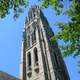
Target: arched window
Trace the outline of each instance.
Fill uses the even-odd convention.
[[[35,72],[39,73],[37,72],[39,72],[39,67],[38,56],[38,52],[36,46],[34,49],[34,68]]]
[[[34,57],[35,65],[38,61],[38,53],[37,48],[34,48]]]
[[[29,52],[27,56],[28,56],[27,59],[28,57],[27,61],[28,59],[28,67],[31,67],[31,53]]]

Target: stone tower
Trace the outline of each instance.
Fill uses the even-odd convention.
[[[57,42],[54,42],[53,45],[50,41],[51,38],[54,34],[51,28],[50,27],[48,22],[43,13],[39,7],[35,5],[36,6],[31,7],[28,14],[28,18],[26,19],[24,32],[23,33],[23,38],[21,52],[21,62],[20,66],[21,66],[20,70],[20,74],[21,80],[70,80],[66,67],[66,66],[63,60],[59,49],[58,46]]]

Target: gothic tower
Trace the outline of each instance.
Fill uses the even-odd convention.
[[[20,70],[20,74],[21,80],[70,80],[66,67],[66,66],[63,60],[59,49],[58,46],[57,42],[55,42],[52,44],[50,40],[51,38],[54,34],[51,28],[50,27],[48,22],[43,13],[39,7],[35,5],[31,8],[30,9],[28,14],[28,18],[26,19],[24,32],[23,33],[23,38],[21,52],[21,62],[20,66],[21,66]]]

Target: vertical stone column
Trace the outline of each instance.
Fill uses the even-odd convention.
[[[23,40],[22,42],[21,50],[20,61],[20,80],[23,80]]]

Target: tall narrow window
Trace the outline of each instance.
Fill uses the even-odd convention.
[[[37,48],[34,48],[34,60],[36,64],[38,61],[38,55]]]
[[[32,43],[33,45],[36,41],[36,38],[35,29],[34,32],[32,34]]]
[[[30,78],[31,76],[32,72],[32,68],[31,64],[32,65],[31,59],[31,55],[30,51],[27,55],[27,62],[28,60],[27,67],[27,73]]]
[[[28,67],[31,67],[31,53],[29,51],[28,56]]]
[[[39,72],[39,68],[38,57],[38,52],[36,46],[34,49],[34,66],[35,72],[39,73],[37,72]]]
[[[36,41],[36,27],[34,26],[36,26],[33,22],[32,27],[32,43],[33,45]]]
[[[28,27],[27,31],[27,35],[26,37],[27,39],[26,38],[27,44],[27,48],[31,47],[30,46],[30,29]]]
[[[30,36],[28,34],[27,39],[27,46],[29,49],[30,45]]]

